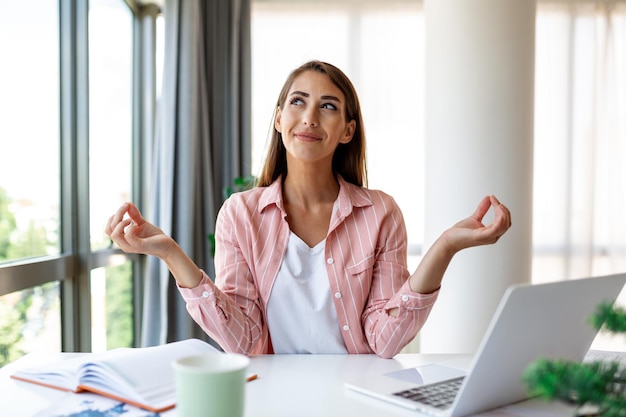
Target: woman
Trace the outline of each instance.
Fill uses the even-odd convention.
[[[274,130],[265,164],[255,189],[232,195],[220,210],[216,225],[215,284],[192,261],[170,237],[144,219],[134,204],[126,203],[109,220],[105,231],[124,251],[157,256],[166,262],[194,320],[227,351],[250,354],[267,353],[374,353],[386,358],[394,356],[414,338],[424,323],[437,297],[444,273],[454,254],[465,248],[495,243],[511,226],[510,211],[493,196],[485,197],[471,216],[447,230],[436,240],[412,276],[407,269],[407,238],[404,220],[396,202],[384,192],[366,189],[365,140],[360,106],[354,86],[341,70],[327,63],[312,60],[293,71],[280,92],[274,117]],[[494,206],[494,221],[486,226],[482,224],[482,217]]]

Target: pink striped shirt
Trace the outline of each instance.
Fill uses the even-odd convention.
[[[402,213],[392,197],[380,191],[371,190],[348,183],[339,177],[340,190],[332,212],[325,248],[326,267],[334,303],[344,342],[349,353],[375,353],[382,357],[391,358],[414,338],[423,325],[438,295],[438,291],[428,294],[413,293],[408,284],[409,272],[407,268],[407,235]],[[282,182],[280,178],[268,187],[261,187],[232,195],[224,204],[217,218],[216,230],[215,285],[205,273],[202,281],[195,289],[179,288],[193,319],[217,342],[227,351],[248,354],[272,353],[270,334],[265,316],[267,303],[285,252],[290,234],[282,199]],[[400,310],[397,317],[390,316],[387,311],[396,307]]]

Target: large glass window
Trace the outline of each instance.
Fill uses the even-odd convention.
[[[0,296],[0,367],[11,361],[17,359],[26,353],[36,351],[61,351],[61,324],[59,286],[59,282],[51,282],[36,287]]]
[[[123,203],[130,200],[131,184],[132,125],[132,94],[133,14],[123,0],[91,0],[89,12],[89,97],[90,191],[91,243],[93,249],[100,249],[109,246],[109,240],[104,233],[105,220]]]
[[[59,29],[58,24],[59,16],[57,2],[46,0],[35,0],[27,2],[3,2],[0,8],[0,55],[2,59],[0,72],[0,264],[8,265],[11,261],[22,262],[29,258],[60,254],[59,221],[60,216],[59,145]],[[58,281],[0,296],[0,366],[33,349],[59,350],[61,343],[61,323]],[[18,18],[26,15],[28,19]],[[47,277],[38,277],[43,281]]]
[[[119,347],[132,347],[134,342],[133,325],[133,299],[132,276],[132,262],[126,262],[118,266],[98,268],[91,270],[92,318],[92,351],[103,351]]]
[[[56,3],[48,0],[35,0],[30,2],[4,2],[0,8],[0,55],[3,63],[0,67],[0,132],[0,174],[0,261],[60,253],[59,236],[59,84],[58,12]],[[28,16],[28,19],[16,19],[16,16]]]
[[[89,153],[91,246],[93,250],[107,248],[111,243],[104,233],[105,222],[122,203],[131,199],[132,135],[132,104],[133,14],[123,0],[91,0],[89,14]],[[92,350],[101,351],[107,348],[132,345],[132,268],[127,263],[125,267],[94,269],[91,273],[92,318]]]
[[[626,118],[626,20],[626,5],[622,2],[579,1],[561,2],[542,1],[538,3],[536,25],[535,74],[535,126],[534,163],[535,169],[533,227],[533,281],[537,282],[611,274],[626,270],[626,221],[623,214],[626,206]],[[595,348],[621,350],[625,347],[623,338],[602,334],[594,342]],[[626,290],[616,300],[621,307],[626,306]]]

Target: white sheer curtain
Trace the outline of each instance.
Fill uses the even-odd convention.
[[[424,116],[423,105],[424,83],[424,24],[421,1],[411,0],[368,0],[364,1],[340,0],[252,0],[252,174],[259,173],[273,110],[280,88],[291,70],[311,59],[320,59],[337,65],[351,78],[359,94],[367,136],[369,181],[369,187],[384,190],[395,197],[405,216],[409,241],[409,262],[413,267],[417,266],[423,234],[423,144]]]
[[[533,231],[534,239],[533,281],[541,282],[626,271],[626,0],[557,0],[538,2],[536,34],[536,86]],[[418,255],[423,236],[423,115],[424,33],[421,1],[368,1],[362,4],[344,0],[325,3],[323,8],[313,1],[252,0],[253,108],[253,174],[258,170],[275,96],[289,70],[308,59],[321,58],[339,65],[351,76],[360,94],[368,136],[370,172],[370,186],[386,190],[398,199],[406,218],[412,252]],[[333,31],[297,30],[305,23],[310,26],[331,24]],[[282,47],[280,54],[273,53],[277,37]]]
[[[535,166],[533,229],[534,253],[533,280],[537,282],[564,279],[626,271],[626,2],[621,1],[538,2],[536,31]]]
[[[626,271],[626,0],[580,0],[540,1],[537,5],[533,238],[533,282],[545,282]],[[324,8],[316,1],[252,0],[253,114],[253,167],[257,167],[267,132],[272,103],[288,71],[309,58],[327,59],[345,69],[360,92],[368,136],[371,187],[384,189],[398,199],[406,219],[412,253],[416,254],[409,263],[417,264],[423,237],[423,115],[424,33],[421,1],[343,1],[323,2]],[[326,23],[333,30],[320,30]],[[281,48],[276,52],[277,41]]]
[[[569,1],[565,2],[539,2],[537,10],[536,40],[535,125],[535,165],[533,239],[534,248],[533,267],[533,281],[538,282],[607,274],[626,271],[626,1]],[[592,346],[597,349],[625,349],[625,339],[601,332]],[[618,299],[619,305],[626,305],[626,291]]]

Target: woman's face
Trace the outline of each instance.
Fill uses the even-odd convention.
[[[341,143],[348,143],[352,138],[355,127],[355,121],[345,121],[345,97],[339,88],[335,86],[327,75],[316,71],[309,70],[302,73],[295,78],[290,88],[282,109],[278,109],[275,121],[275,129],[281,133],[283,143],[286,148],[288,161],[294,159],[299,161],[311,163],[324,162],[332,164],[332,157],[337,146]]]

